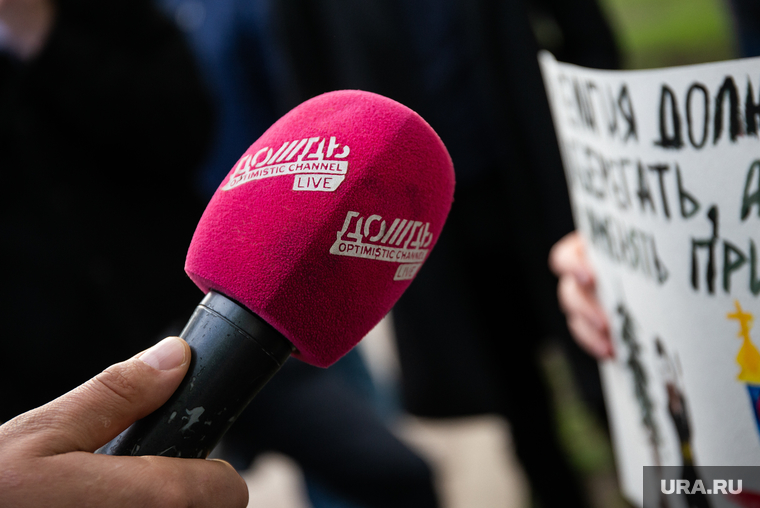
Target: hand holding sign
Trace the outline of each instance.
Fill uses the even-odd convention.
[[[610,358],[614,356],[609,331],[609,322],[596,294],[596,278],[587,258],[582,238],[577,231],[567,235],[552,248],[549,261],[552,271],[559,277],[558,296],[561,307],[567,318],[568,326],[574,338],[584,350],[599,360]]]

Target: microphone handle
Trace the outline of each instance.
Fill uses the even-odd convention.
[[[111,455],[155,455],[191,458],[206,458],[252,399],[285,362],[293,350],[293,345],[271,326],[241,305],[219,293],[210,291],[196,308],[180,336],[190,344],[192,356],[188,372],[175,393],[162,407],[132,425],[99,451]]]

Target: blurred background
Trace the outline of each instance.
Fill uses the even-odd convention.
[[[511,447],[508,421],[496,416],[473,417],[448,424],[399,415],[394,426],[395,432],[433,464],[443,505],[448,508],[535,507],[519,463]],[[620,45],[623,69],[641,69],[693,64],[737,58],[739,53],[730,6],[724,0],[599,0]],[[594,508],[625,508],[631,506],[619,493],[612,450],[607,431],[585,404],[563,351],[550,340],[541,352],[541,363],[558,417],[559,435],[575,469],[580,473]],[[244,475],[250,486],[250,507],[287,508],[308,508],[310,504],[299,468],[291,459],[279,454],[265,454],[257,459]],[[359,350],[366,362],[379,391],[393,402],[398,392],[399,373],[392,328],[386,319],[360,344]],[[560,42],[561,34],[551,18],[542,16],[540,11],[533,14],[533,29],[540,44],[549,49]]]
[[[631,69],[650,68],[708,62],[734,58],[738,53],[734,38],[733,23],[729,7],[726,0],[600,0],[615,30],[623,53],[625,67]]]

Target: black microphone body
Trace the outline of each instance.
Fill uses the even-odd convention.
[[[99,452],[111,455],[154,455],[193,458],[206,458],[247,405],[287,360],[293,350],[293,345],[271,326],[244,307],[218,292],[210,291],[197,307],[180,335],[191,346],[192,356],[188,372],[180,385],[170,399],[160,408],[148,416],[136,422],[107,445]]]

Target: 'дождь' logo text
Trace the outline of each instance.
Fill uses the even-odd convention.
[[[337,239],[330,249],[330,254],[401,263],[394,276],[394,280],[408,280],[413,278],[427,255],[433,235],[429,230],[430,223],[426,222],[395,218],[390,224],[379,215],[361,216],[359,212],[348,211],[341,230],[337,232]]]
[[[738,494],[742,492],[742,479],[737,480],[737,487],[734,491],[734,480],[730,480],[714,479],[712,488],[705,489],[704,483],[699,479],[695,480],[692,486],[689,480],[681,479],[676,480],[670,479],[668,485],[668,480],[662,478],[661,483],[661,492],[664,494],[694,494],[698,493],[705,494]]]
[[[284,175],[295,175],[293,190],[300,191],[323,191],[330,192],[336,190],[345,177],[348,169],[348,161],[332,159],[346,159],[350,152],[349,146],[337,144],[335,135],[328,138],[314,137],[285,142],[275,151],[269,147],[265,147],[253,154],[247,154],[240,159],[223,190],[230,190],[238,186],[255,180]]]

